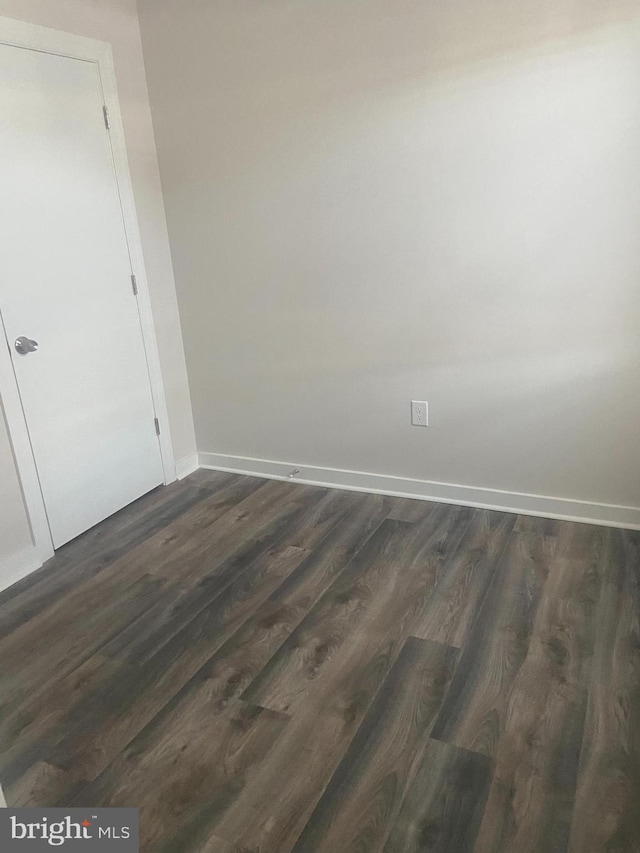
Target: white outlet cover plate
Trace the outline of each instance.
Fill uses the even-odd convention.
[[[411,423],[415,426],[428,426],[428,402],[424,401],[415,401],[411,401]]]

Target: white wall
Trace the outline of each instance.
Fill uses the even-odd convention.
[[[199,450],[640,507],[640,151],[640,24],[636,2],[494,0],[488,3],[410,0],[274,0],[264,3],[229,0],[139,0],[142,37],[183,323]],[[428,399],[432,411],[429,430],[409,426],[409,399]]]
[[[195,440],[177,304],[148,98],[135,0],[0,0],[0,16],[10,17],[88,37],[97,38],[112,44],[130,166],[155,323],[175,456],[177,461],[195,452]],[[29,529],[4,423],[0,417],[0,565],[7,565],[32,544]]]

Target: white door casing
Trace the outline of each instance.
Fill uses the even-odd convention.
[[[39,352],[24,356],[3,347],[0,356],[0,390],[35,540],[42,561],[53,552],[44,509],[44,492],[56,546],[156,484],[174,479],[174,468],[156,345],[127,164],[110,48],[104,43],[0,18],[0,113],[10,133],[2,134],[0,161],[3,188],[0,209],[6,253],[0,271],[0,310],[10,345],[18,334],[41,339]],[[62,501],[75,505],[70,519],[59,516],[49,508]],[[54,443],[64,436],[70,451],[66,459],[55,453]],[[117,469],[123,486],[99,487]],[[116,406],[109,403],[116,383],[122,395]],[[20,203],[9,212],[9,199],[18,192]],[[47,210],[43,202],[49,192],[57,203]],[[110,129],[103,124],[102,104],[108,108]],[[161,424],[160,454],[153,417]],[[139,294],[134,296],[130,276],[133,269]],[[31,434],[27,432],[18,385]],[[54,379],[63,376],[63,381],[56,389]]]

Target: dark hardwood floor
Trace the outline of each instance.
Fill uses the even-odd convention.
[[[157,490],[61,549],[46,567],[0,595],[0,777],[10,806],[139,806],[144,853],[290,853],[502,853],[637,853],[640,849],[640,533],[452,506],[201,471],[179,483]]]

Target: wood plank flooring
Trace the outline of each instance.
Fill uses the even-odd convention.
[[[211,472],[199,471],[180,483],[160,488],[67,545],[44,568],[0,595],[0,777],[10,806],[139,806],[143,853],[595,853],[640,853],[640,533]]]

